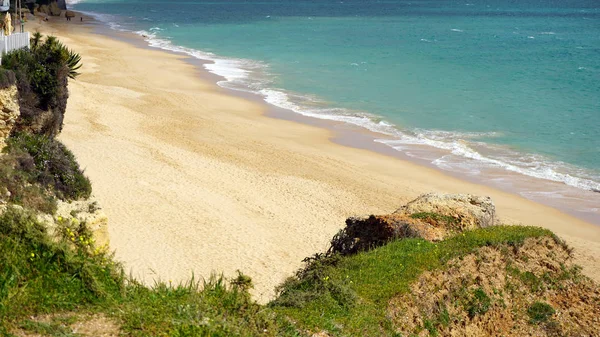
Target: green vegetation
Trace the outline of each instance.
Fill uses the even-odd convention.
[[[92,189],[89,179],[85,177],[74,156],[64,145],[55,139],[40,135],[35,135],[23,133],[19,133],[9,139],[8,143],[7,152],[20,155],[23,161],[29,161],[33,163],[27,170],[31,180],[36,181],[44,186],[50,187],[58,197],[64,200],[69,200],[86,199],[90,196]]]
[[[549,304],[541,302],[535,302],[528,308],[527,312],[530,318],[532,323],[537,323],[546,322],[554,315],[555,311]]]
[[[278,290],[278,298],[270,304],[270,308],[282,315],[289,317],[300,326],[313,331],[326,330],[334,335],[342,334],[346,336],[393,336],[394,332],[386,316],[388,304],[393,297],[409,291],[409,286],[423,271],[443,268],[450,259],[468,254],[483,246],[495,246],[506,244],[518,247],[527,238],[553,235],[548,231],[540,228],[512,226],[496,226],[467,232],[439,243],[433,243],[420,239],[407,239],[391,242],[384,246],[359,254],[341,257],[334,255],[327,256],[321,255],[309,259],[307,266],[294,277],[287,280]],[[485,312],[489,306],[489,298],[486,294],[475,291],[469,304],[473,315]],[[450,320],[441,310],[440,323]]]
[[[56,209],[56,198],[64,200],[76,200],[89,197],[92,190],[90,181],[83,173],[75,159],[74,155],[62,144],[56,140],[45,136],[21,133],[8,138],[8,145],[4,150],[4,154],[0,159],[0,187],[0,193],[9,194],[8,202],[45,213],[53,214]]]
[[[467,303],[465,305],[465,309],[471,319],[478,315],[484,314],[490,309],[491,303],[491,299],[482,288],[476,288],[473,292]]]
[[[75,78],[81,63],[81,57],[67,48],[54,37],[48,37],[44,40],[40,33],[35,33],[31,42],[31,50],[18,50],[3,56],[2,68],[0,68],[0,87],[5,88],[16,83],[18,91],[20,115],[10,137],[6,141],[7,145],[0,157],[0,199],[26,208],[44,213],[53,214],[57,207],[57,199],[68,201],[88,198],[92,190],[90,182],[84,175],[73,155],[64,145],[54,138],[61,129],[68,93],[67,89],[68,77]]]
[[[0,68],[0,89],[8,88],[9,87],[15,84],[16,84],[16,78],[14,72],[13,72],[9,70],[3,69]]]
[[[56,211],[57,205],[55,197],[41,185],[35,181],[29,173],[33,165],[30,158],[11,153],[0,156],[0,197],[9,203],[19,205],[43,213],[52,214]]]
[[[21,112],[21,117],[18,126],[18,130],[26,130],[31,133],[55,137],[61,130],[68,97],[68,78],[74,78],[78,75],[77,71],[81,66],[81,57],[66,47],[52,35],[44,39],[39,33],[35,33],[31,42],[31,50],[22,49],[11,52],[3,56],[1,68],[14,72],[19,92],[19,104]]]
[[[31,214],[10,207],[0,218],[0,331],[6,335],[18,329],[36,332],[52,331],[58,335],[64,336],[69,334],[64,325],[32,321],[31,317],[47,314],[66,313],[102,313],[118,322],[122,330],[131,336],[295,336],[296,332],[289,323],[252,301],[248,292],[249,278],[241,274],[229,285],[222,277],[214,277],[202,282],[197,282],[193,279],[184,284],[173,285],[169,283],[160,282],[151,287],[147,287],[124,275],[122,267],[105,251],[95,247],[85,224],[61,221],[57,234],[53,236]]]
[[[53,236],[29,212],[10,208],[0,218],[0,304],[1,330],[7,335],[17,330],[68,336],[71,332],[68,325],[31,319],[46,314],[89,314],[100,313],[115,321],[125,334],[135,336],[301,336],[304,332],[326,330],[333,335],[362,336],[368,335],[393,336],[391,324],[385,316],[389,299],[408,290],[410,285],[423,271],[441,268],[452,258],[470,253],[478,247],[506,243],[517,246],[526,238],[551,235],[548,231],[537,228],[500,226],[472,231],[437,244],[417,239],[400,240],[364,253],[344,257],[319,255],[307,260],[307,266],[281,286],[278,298],[266,307],[253,302],[248,292],[252,281],[241,273],[229,283],[221,276],[198,282],[193,279],[184,284],[158,283],[149,288],[124,275],[122,267],[104,250],[96,248],[84,223],[61,221]],[[469,313],[483,314],[489,306],[489,297],[478,288],[471,295]],[[438,319],[429,323],[432,332],[438,324],[449,324],[448,311],[441,310]]]
[[[33,215],[10,207],[0,218],[0,253],[2,257],[0,280],[0,316],[4,317],[3,321],[9,321],[17,317],[25,317],[29,315],[54,312],[60,310],[71,310],[80,305],[98,303],[112,299],[123,289],[123,274],[109,256],[97,250],[93,252],[83,238],[89,238],[90,235],[82,224],[73,227],[73,236],[67,234],[66,227],[59,240],[51,238],[42,224],[38,223]]]

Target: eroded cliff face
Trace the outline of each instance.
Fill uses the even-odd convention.
[[[6,145],[6,141],[13,129],[20,114],[20,110],[18,102],[18,93],[16,85],[13,85],[7,88],[0,89],[0,152]]]

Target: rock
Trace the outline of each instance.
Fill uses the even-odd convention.
[[[399,214],[410,215],[418,213],[434,213],[455,218],[459,221],[459,225],[462,230],[472,229],[491,226],[495,224],[495,207],[490,197],[484,197],[467,194],[448,194],[428,193],[420,196],[399,209],[393,214]]]
[[[93,234],[96,247],[100,247],[108,245],[109,241],[108,230],[108,219],[104,212],[102,212],[97,203],[92,197],[91,199],[70,202],[58,201],[56,214],[53,216],[46,214],[39,214],[37,219],[41,222],[46,224],[50,235],[54,235],[60,221],[69,221],[79,223],[85,223],[87,227]]]
[[[13,85],[7,88],[0,89],[0,153],[6,144],[6,139],[8,138],[12,131],[20,114],[20,109],[18,103],[18,93],[16,85]]]
[[[72,18],[76,16],[75,13],[75,12],[68,10],[66,11],[65,12],[65,17],[68,18]]]
[[[440,241],[464,231],[493,225],[495,221],[495,207],[490,197],[481,197],[472,195],[454,194],[432,194],[423,195],[412,201],[391,214],[385,215],[373,215],[366,217],[354,217],[346,219],[346,227],[332,239],[329,253],[335,252],[345,255],[350,254],[380,246],[393,239],[406,238],[422,238],[429,241]]]
[[[48,15],[50,15],[50,10],[48,5],[41,5],[40,7],[39,5],[38,11],[41,13]]]
[[[62,10],[67,10],[67,5],[65,0],[57,0],[57,6]]]
[[[49,6],[49,14],[53,16],[60,16],[62,11],[61,12],[61,8],[58,6],[57,2],[51,2]]]

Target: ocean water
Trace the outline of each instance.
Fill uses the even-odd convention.
[[[600,191],[600,3],[596,0],[383,0],[222,0],[202,1],[84,0],[69,2],[72,8],[92,14],[116,29],[133,31],[145,36],[151,46],[178,51],[215,62],[206,65],[208,70],[225,78],[219,84],[224,87],[257,93],[270,103],[309,116],[352,123],[382,134],[378,141],[411,156],[427,160],[441,169],[475,175],[493,171],[497,180],[521,176],[531,179],[521,194],[534,199],[538,193],[589,199],[589,194],[578,195],[576,191]],[[600,213],[597,208],[589,207],[586,211]],[[512,174],[498,178],[498,171]],[[425,154],[424,148],[436,149]]]

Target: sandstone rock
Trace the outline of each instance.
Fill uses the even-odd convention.
[[[4,89],[0,89],[0,152],[5,147],[7,139],[16,123],[17,119],[20,115],[20,111],[18,103],[18,94],[17,87],[14,85]]]
[[[56,1],[49,4],[49,14],[53,16],[60,16],[62,11],[61,10]]]
[[[484,197],[467,194],[447,194],[429,193],[421,196],[397,210],[394,214],[400,214],[409,215],[419,213],[435,213],[456,218],[462,230],[472,229],[494,225],[496,216],[495,213],[495,207],[490,197]]]
[[[93,234],[96,246],[101,247],[109,244],[108,228],[108,219],[104,212],[102,212],[97,203],[92,197],[91,199],[70,202],[58,201],[56,214],[54,216],[46,214],[39,214],[37,219],[41,222],[46,224],[50,235],[53,235],[58,227],[59,219],[63,221],[75,221],[79,223],[85,222],[87,227]]]
[[[39,12],[47,15],[50,15],[50,9],[48,5],[41,5],[38,9]]]
[[[404,238],[422,238],[429,241],[440,241],[466,230],[474,229],[493,225],[495,220],[495,207],[490,198],[471,195],[455,194],[432,194],[423,195],[407,204],[391,214],[385,215],[373,215],[366,217],[350,218],[346,219],[346,227],[335,236],[331,243],[330,252],[335,252],[343,254],[350,254],[380,246],[393,239]]]

